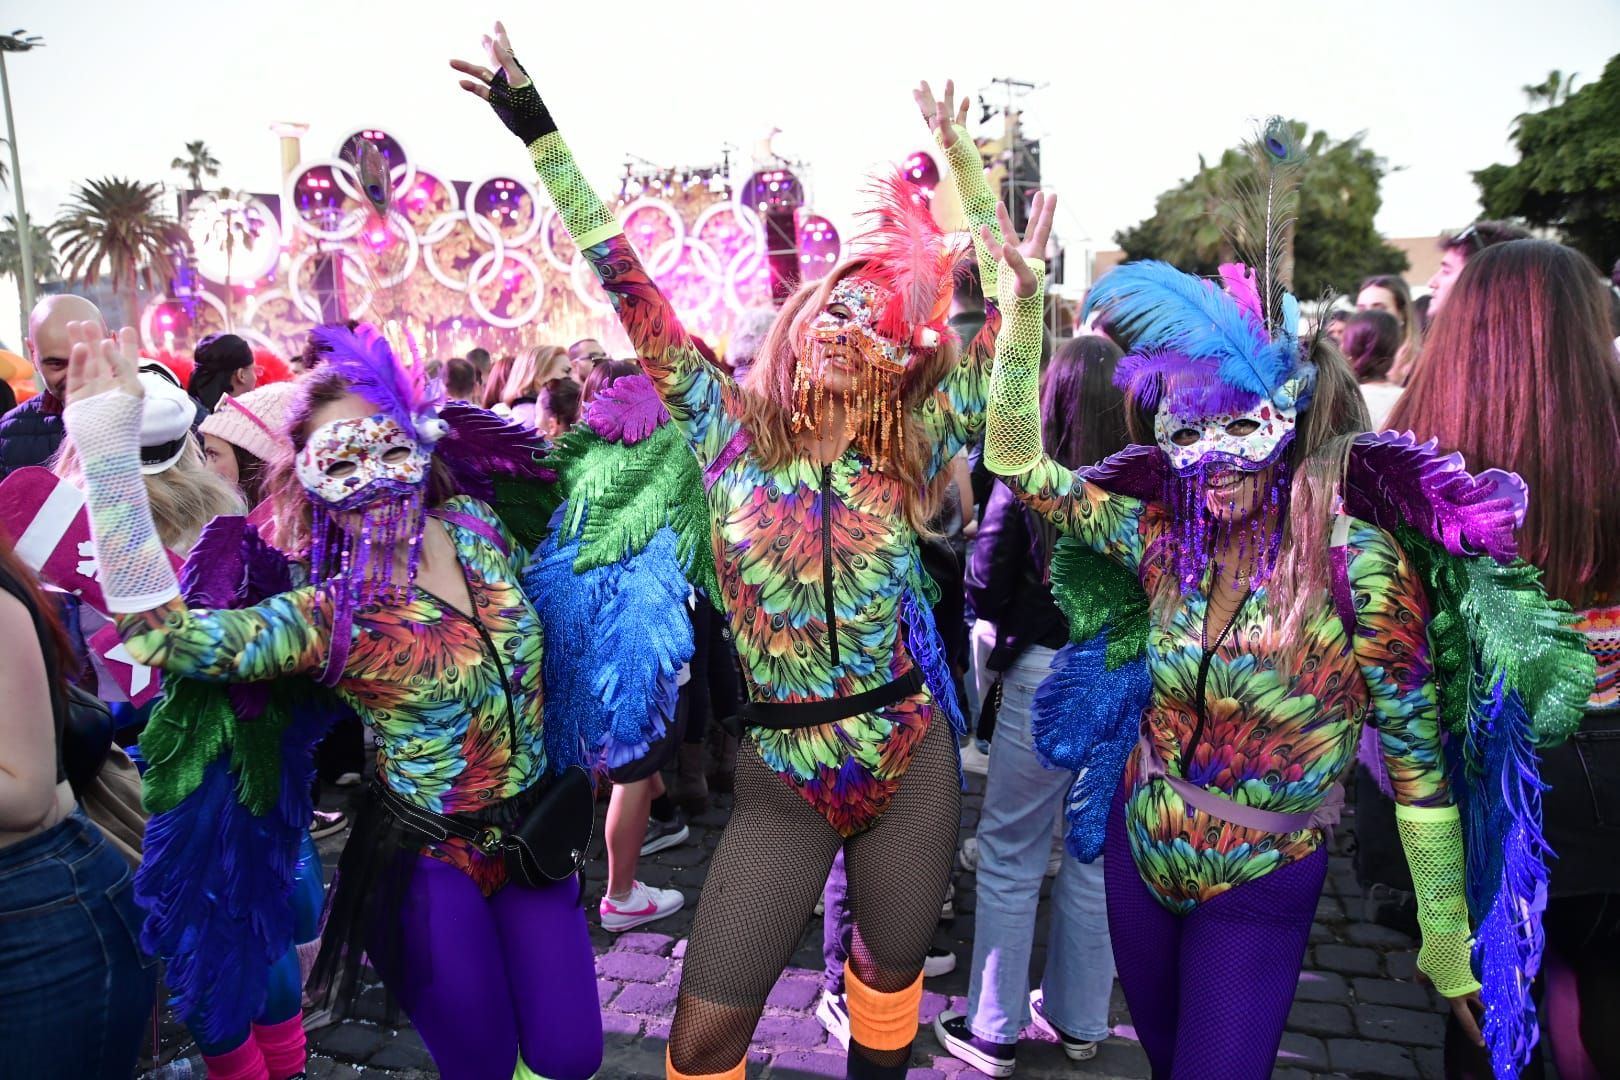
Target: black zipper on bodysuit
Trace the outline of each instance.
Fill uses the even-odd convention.
[[[835,667],[840,663],[833,584],[833,562],[831,540],[831,518],[829,500],[831,495],[832,463],[826,463],[822,465],[821,482],[821,506],[820,510],[822,539],[823,583],[826,623],[828,633],[831,664]]]
[[[1206,600],[1206,621],[1201,627],[1201,638],[1205,639],[1195,687],[1196,723],[1192,736],[1182,753],[1182,775],[1186,776],[1195,751],[1201,741],[1206,724],[1207,714],[1205,697],[1209,672],[1214,657],[1235,626],[1253,590],[1249,588],[1236,606],[1231,617],[1213,644],[1207,643],[1207,618],[1208,604]]]

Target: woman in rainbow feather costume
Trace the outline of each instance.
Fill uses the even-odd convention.
[[[1344,362],[1329,342],[1299,338],[1299,307],[1280,282],[1292,131],[1275,120],[1256,147],[1255,213],[1239,220],[1238,237],[1253,240],[1253,267],[1230,264],[1211,282],[1154,262],[1124,265],[1094,285],[1088,304],[1129,337],[1117,379],[1134,401],[1133,434],[1142,444],[1075,474],[1042,453],[1036,392],[1040,304],[1007,294],[1012,274],[1002,267],[1003,322],[991,384],[985,462],[1066,536],[1053,563],[1054,595],[1070,617],[1075,643],[1060,655],[1036,705],[1035,745],[1055,765],[1081,773],[1070,794],[1070,850],[1085,859],[1103,852],[1115,959],[1137,1032],[1158,1077],[1270,1076],[1326,868],[1326,840],[1364,721],[1372,728],[1392,785],[1402,841],[1418,890],[1423,941],[1418,963],[1476,1039],[1484,983],[1484,1031],[1501,1075],[1510,1075],[1536,1034],[1527,989],[1541,945],[1535,899],[1544,877],[1534,748],[1567,736],[1591,687],[1592,668],[1559,607],[1546,601],[1532,569],[1513,561],[1513,535],[1527,498],[1519,477],[1493,470],[1477,476],[1406,435],[1367,435],[1364,406]]]
[[[703,360],[614,219],[582,177],[547,108],[498,27],[486,40],[490,63],[451,62],[525,146],[573,238],[596,272],[659,395],[704,473],[704,505],[717,586],[749,685],[748,737],[738,758],[736,809],[710,870],[687,952],[666,1070],[670,1076],[742,1077],[748,1043],[770,988],[790,958],[837,852],[844,850],[856,928],[846,979],[852,1030],[848,1076],[904,1076],[917,1026],[922,964],[952,866],[958,824],[959,778],[947,671],[940,659],[916,544],[948,461],[981,427],[991,341],[999,320],[993,308],[978,340],[961,346],[944,329],[952,275],[963,252],[936,228],[920,192],[899,180],[880,185],[877,221],[858,255],[788,300],[767,337],[746,389]],[[976,150],[956,122],[941,130],[971,217],[1000,237]],[[1050,210],[1037,216],[1030,243],[1044,245]],[[996,265],[981,261],[988,282]]]

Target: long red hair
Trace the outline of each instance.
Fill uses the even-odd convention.
[[[1583,607],[1620,587],[1620,373],[1613,350],[1607,305],[1596,267],[1582,254],[1560,244],[1538,240],[1519,240],[1490,246],[1469,259],[1429,332],[1424,361],[1390,416],[1387,428],[1438,440],[1443,451],[1460,451],[1473,471],[1496,467],[1519,473],[1529,485],[1531,502],[1518,541],[1522,557],[1543,569],[1548,593]]]

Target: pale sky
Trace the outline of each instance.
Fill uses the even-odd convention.
[[[1514,158],[1506,138],[1512,118],[1526,107],[1520,89],[1556,67],[1594,81],[1620,44],[1620,0],[1276,2],[1127,2],[813,0],[802,4],[732,0],[517,3],[492,0],[291,0],[255,1],[7,0],[4,26],[44,35],[48,47],[7,60],[30,217],[50,222],[77,181],[110,174],[174,183],[169,164],[188,140],[204,139],[224,167],[216,183],[257,191],[281,190],[274,121],[308,122],[304,159],[331,156],[339,139],[360,127],[383,127],[401,140],[415,161],[442,178],[530,175],[524,151],[482,104],[455,87],[449,56],[479,59],[478,36],[500,15],[586,173],[601,189],[614,185],[626,152],[670,166],[718,161],[723,143],[739,146],[741,162],[770,127],[782,128],[776,149],[807,163],[811,204],[847,230],[866,175],[930,143],[909,95],[918,78],[992,92],[991,78],[1008,75],[1046,85],[1026,101],[1026,132],[1042,139],[1045,185],[1061,193],[1058,231],[1069,244],[1110,247],[1113,232],[1151,213],[1154,197],[1246,134],[1256,118],[1282,112],[1341,138],[1365,129],[1371,146],[1401,170],[1386,179],[1379,227],[1390,236],[1428,235],[1469,222],[1478,210],[1469,170]],[[0,290],[0,337],[12,339],[15,300],[9,280]]]

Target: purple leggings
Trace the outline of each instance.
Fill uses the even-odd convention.
[[[486,899],[469,877],[449,864],[420,856],[403,906],[402,971],[384,973],[385,981],[421,1035],[444,1080],[512,1080],[519,1052],[530,1069],[553,1080],[586,1080],[601,1066],[603,1043],[593,955],[576,878],[537,889],[510,883]]]
[[[1109,923],[1116,966],[1139,1040],[1149,1058],[1155,1080],[1220,1077],[1224,1080],[1264,1080],[1272,1075],[1283,1029],[1295,993],[1304,953],[1326,870],[1326,849],[1222,893],[1184,916],[1171,913],[1156,900],[1136,868],[1125,831],[1122,795],[1116,794],[1105,843],[1105,878]]]

